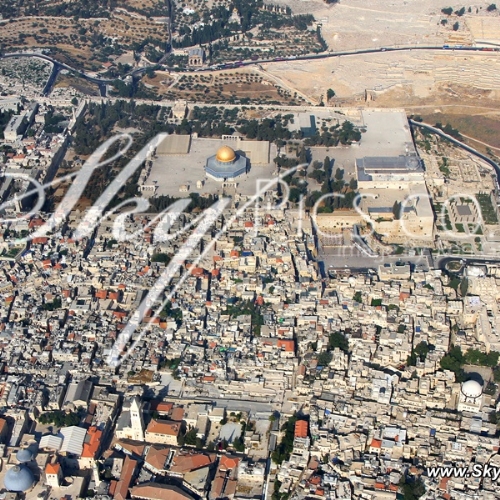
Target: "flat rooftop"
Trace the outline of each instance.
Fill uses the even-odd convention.
[[[373,176],[380,175],[386,176],[388,175],[399,176],[412,173],[423,173],[424,171],[421,162],[416,154],[409,154],[407,155],[401,155],[392,157],[388,156],[373,157],[369,156],[356,159],[357,175],[359,181],[369,181],[373,180]]]
[[[405,213],[415,209],[419,217],[433,217],[433,212],[432,207],[428,198],[428,194],[426,186],[424,182],[415,182],[410,184],[408,189],[403,190],[395,189],[374,189],[364,190],[363,193],[366,194],[361,203],[362,210],[373,214],[379,214],[392,212],[392,208],[395,202],[401,203],[409,197],[411,197],[406,208]]]
[[[179,135],[171,134],[164,138],[162,142],[158,145],[157,150],[157,155],[169,155],[188,154],[191,142],[191,135]]]
[[[4,132],[9,132],[16,131],[22,123],[24,118],[24,114],[22,115],[13,115],[10,120],[7,124],[5,128]]]
[[[381,171],[388,170],[392,171],[415,170],[421,169],[421,165],[418,159],[415,155],[410,155],[406,156],[401,155],[393,157],[384,156],[376,157],[365,157],[357,159],[358,166],[362,167],[366,171]]]
[[[357,156],[395,157],[415,152],[412,136],[405,111],[393,110],[362,110],[362,116],[366,131],[362,136],[360,148],[364,155]]]
[[[323,161],[326,155],[334,159],[333,173],[338,168],[344,170],[344,178],[348,182],[352,176],[356,178],[356,158],[397,158],[401,156],[418,158],[405,112],[399,109],[363,110],[356,113],[351,109],[346,109],[344,115],[333,111],[333,108],[324,108],[318,107],[319,112],[313,112],[317,118],[328,118],[332,119],[328,126],[335,125],[335,121],[340,125],[346,120],[351,121],[354,125],[364,129],[360,142],[352,145],[327,148],[319,146],[311,147],[312,160]],[[323,109],[330,110],[330,116],[319,116]],[[298,121],[296,117],[294,125],[289,125],[290,129],[298,127]],[[318,122],[318,128],[322,125]]]

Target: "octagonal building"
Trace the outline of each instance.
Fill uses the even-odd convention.
[[[209,157],[206,162],[205,171],[207,176],[217,181],[223,182],[226,181],[231,181],[243,174],[247,172],[248,166],[247,158],[238,154],[229,146],[223,146],[217,151],[216,155]]]

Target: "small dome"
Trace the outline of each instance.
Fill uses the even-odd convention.
[[[216,159],[221,162],[228,163],[234,161],[236,158],[236,154],[234,150],[230,147],[228,146],[223,146],[217,151],[216,155]]]
[[[482,387],[477,381],[473,380],[469,380],[464,383],[463,384],[461,390],[464,396],[468,397],[469,398],[477,398],[481,396],[483,388]]]
[[[20,449],[16,454],[16,458],[18,462],[23,463],[28,462],[32,460],[33,456],[32,452],[28,449]]]
[[[21,465],[22,466],[16,466],[8,470],[4,478],[4,485],[7,490],[14,492],[24,492],[30,489],[33,485],[35,480],[33,475],[31,471],[26,467]]]

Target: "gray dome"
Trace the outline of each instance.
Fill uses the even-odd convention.
[[[7,490],[14,492],[24,492],[28,490],[32,487],[35,480],[33,475],[31,471],[26,467],[21,465],[22,466],[16,466],[8,470],[5,476],[4,481],[4,485]]]
[[[17,453],[16,455],[16,459],[21,463],[23,463],[28,462],[32,460],[33,456],[32,452],[28,449],[20,449]]]

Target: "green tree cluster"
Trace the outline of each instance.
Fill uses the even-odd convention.
[[[41,5],[42,9],[40,12],[48,16],[59,17],[72,17],[88,19],[97,17],[100,18],[110,18],[110,10],[114,9],[117,4],[117,0],[95,0],[91,2],[86,2],[82,0],[75,0],[77,1],[70,2],[52,3],[44,8],[43,3]],[[35,4],[39,4],[37,1]]]
[[[424,495],[425,491],[425,486],[423,482],[420,478],[416,479],[411,478],[407,477],[403,477],[400,482],[400,487],[403,498],[403,500],[417,500]]]
[[[13,115],[14,115],[14,111],[12,110],[0,110],[0,139],[4,139],[4,131],[7,124],[10,120]]]
[[[333,357],[332,353],[328,351],[324,351],[319,354],[318,359],[318,365],[321,366],[328,366],[331,361],[332,361]]]
[[[346,120],[341,126],[335,125],[326,130],[317,130],[314,135],[305,139],[305,144],[308,146],[320,146],[333,147],[338,145],[339,143],[343,145],[349,145],[360,140],[361,138],[361,133],[351,122]]]
[[[43,304],[43,309],[49,311],[53,311],[62,307],[62,301],[60,297],[56,297],[52,302],[50,302]]]
[[[471,349],[466,352],[464,359],[464,364],[470,364],[484,366],[493,367],[497,367],[500,354],[500,352],[495,351],[491,351],[488,353],[484,353],[476,349]]]
[[[261,328],[264,324],[264,319],[261,312],[261,306],[256,305],[255,301],[248,300],[246,301],[236,301],[235,304],[228,304],[225,311],[220,314],[229,315],[233,318],[243,315],[251,315],[251,326],[253,335],[260,336]]]
[[[244,439],[247,426],[246,422],[242,422],[241,427],[241,432],[240,436],[233,441],[232,445],[235,450],[241,453],[245,452],[245,448]]]
[[[286,423],[284,423],[281,430],[284,431],[284,434],[281,442],[274,451],[271,456],[274,462],[280,464],[284,461],[288,460],[293,449],[293,445],[295,429],[295,424],[299,418],[295,415],[290,417]]]
[[[168,368],[172,370],[173,371],[177,369],[181,361],[181,358],[174,358],[172,359],[167,359],[163,360],[160,364],[160,368]]]
[[[447,123],[444,127],[440,122],[435,123],[435,128],[437,128],[441,130],[448,135],[458,140],[462,140],[462,137],[458,129],[453,128],[451,124]],[[452,28],[456,31],[457,31],[459,27],[459,23],[457,21]]]
[[[344,352],[348,352],[349,348],[348,340],[346,338],[342,333],[338,332],[333,332],[329,337],[328,348],[331,350],[338,348]]]
[[[255,120],[251,120],[241,125],[238,130],[249,139],[263,140],[273,142],[280,140],[287,140],[291,139],[292,135],[290,131],[286,126],[282,117],[279,115],[273,118],[266,118],[260,121]]]
[[[159,263],[163,263],[167,266],[171,259],[171,258],[168,254],[162,253],[154,253],[151,259],[152,262]]]
[[[193,428],[193,429],[188,430],[182,438],[183,444],[190,446],[194,446],[197,448],[202,448],[203,444],[200,438],[197,437],[197,429]]]
[[[41,414],[38,420],[42,425],[54,424],[57,427],[77,426],[85,414],[85,410],[80,406],[76,412],[69,412],[57,411],[49,412]]]
[[[407,362],[407,366],[416,366],[418,358],[422,362],[424,362],[428,354],[432,350],[434,350],[434,346],[424,341],[422,341],[412,350]]]
[[[160,313],[160,317],[162,318],[166,318],[168,317],[174,319],[178,327],[180,327],[181,326],[183,317],[182,310],[180,307],[174,308],[173,309],[172,304],[169,300],[163,309]]]
[[[449,370],[454,372],[457,378],[463,379],[463,374],[462,367],[464,363],[464,357],[461,348],[458,346],[453,346],[447,355],[444,356],[440,361],[440,365],[443,370]]]

